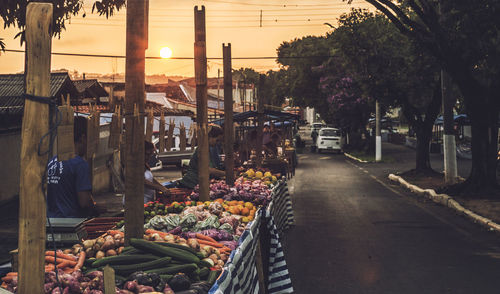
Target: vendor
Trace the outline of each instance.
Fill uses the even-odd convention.
[[[145,179],[144,180],[144,203],[150,202],[155,200],[156,191],[160,191],[165,195],[170,195],[169,190],[166,188],[155,179],[151,171],[151,169],[148,163],[154,153],[155,149],[154,145],[151,142],[145,141],[145,154],[144,158],[145,162],[144,175]]]
[[[208,141],[210,149],[209,154],[209,171],[210,177],[220,178],[225,176],[225,171],[221,170],[219,165],[220,159],[216,146],[220,144],[223,140],[223,130],[220,126],[212,125],[208,133]],[[187,188],[192,189],[198,184],[198,148],[196,148],[190,160],[188,168],[182,179],[178,181],[179,186]]]
[[[278,153],[278,148],[280,140],[279,136],[277,133],[273,133],[275,134],[272,134],[271,139],[268,143],[263,146],[264,148],[265,153],[270,157],[277,157]]]
[[[96,204],[92,196],[92,185],[90,168],[84,157],[86,153],[87,118],[77,116],[74,119],[74,132],[75,156],[69,160],[59,161],[57,155],[50,160],[47,167],[47,216],[53,218],[80,218],[93,216],[97,214]]]

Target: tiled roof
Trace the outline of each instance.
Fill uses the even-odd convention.
[[[97,79],[87,79],[83,80],[74,80],[73,82],[77,90],[82,96],[82,98],[96,98],[110,96],[107,92],[103,87],[98,81]]]
[[[0,74],[0,113],[6,113],[13,114],[22,113],[24,108],[24,100],[22,96],[24,92],[24,74]],[[66,87],[64,93],[78,94],[67,72],[59,72],[57,73],[51,73],[51,83],[50,96],[56,97],[62,93],[63,87]]]

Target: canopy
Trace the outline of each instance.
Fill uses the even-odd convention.
[[[285,112],[269,110],[264,110],[264,119],[267,121],[274,121],[272,120],[281,121],[287,121],[298,120],[300,116]],[[255,111],[248,111],[244,112],[233,114],[233,122],[243,122],[251,118],[257,118],[259,112]],[[211,123],[219,125],[224,125],[224,118],[216,120],[212,121]]]
[[[459,115],[454,115],[454,122],[458,124],[465,125],[470,125],[470,121],[466,114],[457,114]],[[443,116],[439,116],[435,121],[434,125],[442,125],[443,123]]]

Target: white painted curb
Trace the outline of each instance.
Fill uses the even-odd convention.
[[[344,153],[345,156],[349,158],[357,161],[363,163],[368,163],[368,161],[362,160],[347,153]]]
[[[434,202],[444,205],[467,217],[473,221],[489,229],[490,230],[494,230],[500,233],[500,225],[496,223],[489,219],[479,215],[470,210],[465,208],[451,197],[446,194],[438,194],[432,189],[423,189],[417,186],[410,184],[401,177],[393,174],[389,174],[388,178],[392,181],[397,182],[402,186],[408,189],[412,192],[430,199]]]

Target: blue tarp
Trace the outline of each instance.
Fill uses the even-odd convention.
[[[264,110],[265,120],[289,121],[298,120],[299,118],[298,116],[290,113],[268,110]],[[258,113],[255,111],[245,111],[247,112],[237,113],[233,115],[233,122],[243,122],[251,118],[257,118]],[[210,122],[215,124],[222,125],[224,124],[224,118],[216,120]]]
[[[470,125],[470,121],[466,114],[457,114],[459,115],[454,115],[454,122],[457,123],[464,125]],[[439,125],[443,124],[443,116],[439,116],[435,121],[434,125]]]

